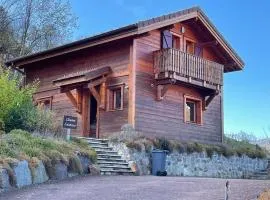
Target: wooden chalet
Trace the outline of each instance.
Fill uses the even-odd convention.
[[[150,137],[163,137],[175,139],[217,143],[222,142],[223,134],[223,74],[236,71],[242,70],[244,65],[242,60],[217,30],[200,8],[195,7],[185,10],[143,21],[61,46],[8,61],[6,65],[24,71],[28,83],[39,78],[40,86],[34,97],[35,101],[46,109],[52,109],[57,115],[59,121],[63,120],[64,115],[78,116],[79,124],[77,130],[73,130],[71,134],[89,137],[105,137],[114,132],[120,131],[121,125],[130,124],[138,131]]]

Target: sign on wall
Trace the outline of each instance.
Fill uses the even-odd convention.
[[[76,129],[77,127],[77,117],[71,116],[64,116],[63,124],[63,128],[70,129]]]

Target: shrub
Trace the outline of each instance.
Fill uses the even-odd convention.
[[[17,73],[15,73],[10,70],[4,69],[0,65],[0,118],[4,123],[0,121],[0,130],[8,132],[14,129],[21,129],[26,130],[31,132],[35,130],[39,132],[51,132],[55,130],[56,125],[54,117],[52,112],[42,110],[36,107],[33,103],[32,97],[38,86],[38,82],[36,81],[23,87],[22,86],[22,77]],[[6,124],[3,127],[1,124]]]
[[[170,142],[173,148],[173,150],[179,153],[184,153],[185,151],[185,145],[180,142],[176,140],[171,140]]]
[[[112,142],[130,142],[139,139],[141,136],[141,134],[134,129],[131,124],[126,124],[121,127],[121,132],[117,132],[113,134],[112,133],[108,139]]]
[[[168,152],[173,152],[173,144],[168,140],[164,137],[160,138],[156,138],[153,142],[154,147],[158,149],[165,150],[170,151]]]
[[[5,125],[3,120],[1,118],[0,121],[0,131],[4,131],[5,129]]]
[[[134,149],[140,152],[141,150],[142,152],[142,148],[141,144],[135,141],[129,141],[131,142],[127,142],[126,145],[128,148],[133,149]]]

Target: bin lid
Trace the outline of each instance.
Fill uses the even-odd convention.
[[[152,153],[165,153],[163,152],[167,153],[170,151],[166,150],[162,150],[158,149],[154,149],[153,148]]]

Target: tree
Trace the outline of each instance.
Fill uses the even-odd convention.
[[[12,48],[16,46],[15,43],[13,32],[11,24],[11,20],[10,20],[6,11],[1,5],[0,8],[0,64],[8,55],[12,55],[15,54],[16,49],[14,49]]]
[[[12,32],[12,36],[16,42],[11,43],[8,49],[14,49],[17,51],[13,51],[13,57],[20,56],[43,50],[62,44],[70,40],[72,33],[74,29],[77,25],[77,19],[72,12],[69,0],[0,0],[0,5],[4,11],[1,12],[6,13],[4,17],[0,16],[3,20],[8,22],[9,25]]]

